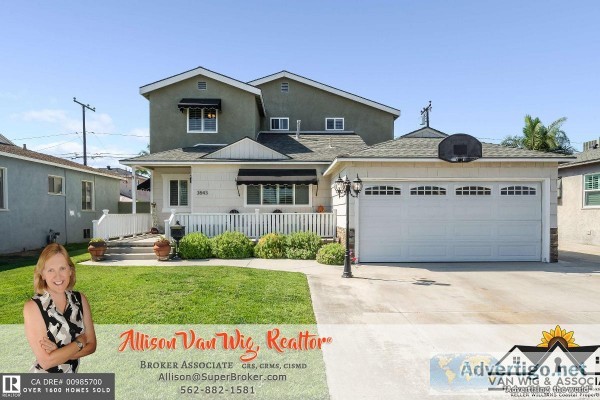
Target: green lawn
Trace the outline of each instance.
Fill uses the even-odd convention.
[[[124,267],[86,266],[77,264],[77,289],[85,294],[90,302],[95,323],[102,324],[315,324],[315,320],[307,281],[304,274],[223,266],[213,267],[193,266],[183,267]],[[33,293],[33,271],[37,257],[14,258],[0,257],[0,324],[23,324],[22,312],[23,304]],[[75,263],[90,260],[86,250],[81,244],[69,247],[69,252]]]

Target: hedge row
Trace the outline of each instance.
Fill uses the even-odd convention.
[[[198,259],[215,257],[223,259],[242,258],[247,258],[253,255],[258,258],[275,259],[287,258],[292,259],[316,259],[321,263],[333,265],[343,265],[344,248],[340,244],[332,243],[323,246],[319,235],[309,232],[298,232],[286,236],[278,233],[271,233],[261,237],[256,245],[246,236],[240,232],[226,232],[211,239],[201,233],[190,233],[180,240],[179,250],[182,258],[187,259]]]

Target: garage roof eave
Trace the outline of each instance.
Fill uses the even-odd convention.
[[[380,158],[356,157],[348,158],[343,157],[335,159],[323,174],[323,176],[329,175],[336,165],[345,162],[412,162],[410,163],[419,162],[440,162],[444,161],[436,157],[420,158]],[[525,158],[504,158],[500,157],[496,158],[492,157],[485,157],[471,162],[479,163],[484,162],[521,162],[554,163],[565,162],[565,157],[551,157],[537,158],[533,157]]]

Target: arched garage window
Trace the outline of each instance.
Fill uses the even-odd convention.
[[[413,195],[446,195],[446,189],[441,187],[435,186],[418,186],[420,187],[415,187],[411,188],[410,194]]]
[[[480,186],[466,186],[462,187],[456,188],[455,194],[461,196],[484,196],[491,195],[491,188]]]
[[[376,186],[365,189],[364,195],[401,195],[401,189],[397,187],[389,186]]]
[[[507,186],[509,187],[505,187],[501,188],[500,193],[502,195],[507,195],[511,196],[516,195],[536,195],[536,188],[534,187],[522,186]]]

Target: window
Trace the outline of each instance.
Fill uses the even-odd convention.
[[[90,239],[91,237],[91,229],[87,228],[84,228],[83,231],[83,239]]]
[[[509,196],[518,195],[536,195],[536,188],[532,187],[524,186],[508,186],[510,187],[505,187],[501,188],[500,194],[503,195],[511,195]]]
[[[370,187],[365,190],[364,194],[367,195],[401,195],[401,189],[397,187],[387,186],[376,186],[374,187]]]
[[[6,209],[7,207],[7,172],[6,174],[7,169],[5,168],[0,168],[0,209]]]
[[[52,175],[48,176],[48,193],[51,194],[63,194],[63,178],[58,176],[50,176]]]
[[[486,196],[491,195],[491,189],[486,187],[476,186],[463,186],[465,187],[460,187],[456,189],[455,193],[459,196]]]
[[[417,187],[411,188],[411,195],[446,195],[446,189],[441,187],[433,186],[421,186]]]
[[[289,83],[287,82],[282,82],[281,85],[281,92],[285,92],[285,93],[289,92]]]
[[[188,206],[188,180],[169,180],[169,202],[170,206]]]
[[[271,126],[271,130],[289,130],[289,118],[278,117],[276,118],[271,118],[270,120]]]
[[[344,130],[344,118],[326,118],[326,130]]]
[[[218,124],[217,117],[217,110],[213,108],[196,109],[188,108],[188,133],[198,133],[211,132],[216,133]]]
[[[199,81],[197,84],[198,89],[201,90],[207,90],[207,83],[203,81]]]
[[[249,185],[246,187],[247,199],[247,205],[309,205],[310,199],[310,185],[292,184],[286,185]]]
[[[600,173],[584,175],[584,206],[600,206]]]
[[[82,181],[82,210],[93,210],[94,208],[93,200],[94,196],[94,189],[93,182],[89,181]]]

